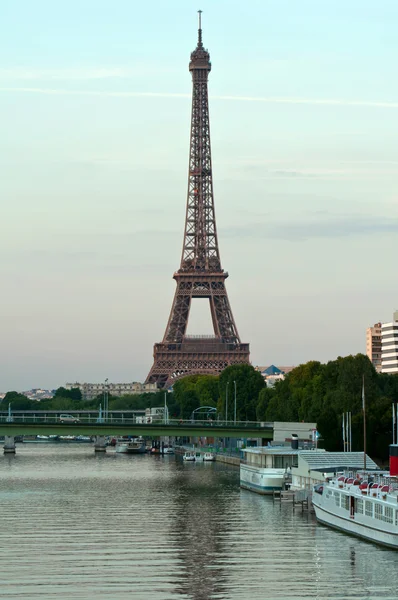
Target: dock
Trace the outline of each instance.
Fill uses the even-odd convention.
[[[306,510],[311,512],[312,508],[312,501],[311,503],[312,494],[311,490],[307,489],[293,490],[273,490],[273,500],[282,503],[291,503],[294,511],[297,506],[301,506],[302,511]]]

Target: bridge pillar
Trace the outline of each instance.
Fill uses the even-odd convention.
[[[14,453],[15,455],[16,449],[15,444],[15,440],[14,436],[5,436],[4,443],[4,453]]]
[[[95,435],[94,450],[96,452],[106,452],[106,440],[105,436],[103,436],[97,435],[96,437]]]

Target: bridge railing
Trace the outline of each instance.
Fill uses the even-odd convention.
[[[209,435],[211,435],[211,429],[224,428],[242,429],[246,428],[267,429],[272,427],[272,423],[259,422],[255,421],[227,421],[197,420],[169,419],[165,422],[163,419],[143,418],[126,418],[122,415],[118,415],[117,417],[111,416],[107,420],[103,417],[88,414],[83,415],[70,413],[71,416],[76,418],[76,423],[71,420],[63,420],[60,415],[16,414],[0,413],[0,423],[29,424],[49,424],[98,425],[130,425],[146,427],[190,427],[194,428],[199,427],[204,427],[209,428]]]

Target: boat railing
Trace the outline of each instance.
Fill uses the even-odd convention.
[[[398,491],[398,479],[384,472],[357,470],[359,471],[345,471],[337,474],[333,477],[329,479],[333,480],[341,489],[353,486],[358,486],[362,494],[370,494],[383,488],[388,488],[388,492],[393,492]]]

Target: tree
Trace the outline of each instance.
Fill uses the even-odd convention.
[[[216,407],[219,397],[219,377],[212,375],[202,375],[197,378],[195,389],[199,398],[200,406],[209,406]]]
[[[8,408],[8,404],[11,404],[11,410],[31,410],[37,407],[37,402],[30,400],[23,394],[19,393],[15,391],[10,391],[6,393],[3,402]]]
[[[60,387],[55,391],[54,398],[66,398],[77,401],[81,401],[82,400],[82,396],[81,392],[79,388],[73,388],[69,390],[63,387]]]
[[[257,414],[261,420],[272,421],[297,421],[316,422],[321,436],[321,442],[325,449],[336,451],[343,449],[342,440],[342,417],[345,412],[351,412],[352,432],[352,450],[363,451],[363,431],[362,388],[364,379],[365,385],[367,420],[367,452],[384,461],[388,454],[388,444],[392,439],[391,422],[391,403],[398,398],[398,377],[377,374],[368,357],[362,354],[338,358],[325,364],[313,361],[300,365],[287,374],[284,380],[278,383],[272,392],[260,392]]]
[[[244,364],[232,365],[228,367],[220,374],[219,383],[220,398],[217,405],[218,412],[228,418],[229,421],[234,420],[235,412],[235,389],[236,391],[236,417],[237,421],[256,421],[256,411],[259,393],[265,386],[264,380],[260,372],[255,370],[251,365]]]

